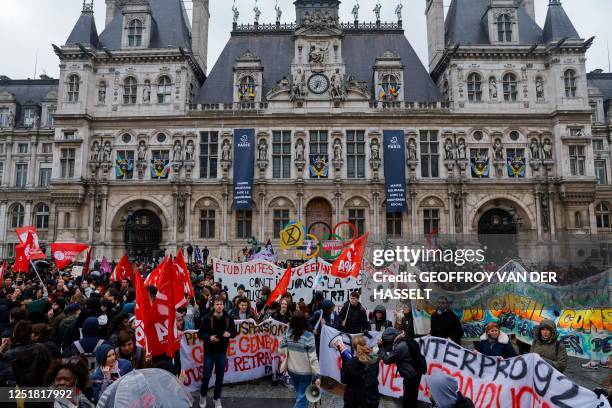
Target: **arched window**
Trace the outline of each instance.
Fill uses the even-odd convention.
[[[391,74],[383,76],[382,85],[381,99],[395,100],[399,95],[400,90],[400,86],[397,79],[395,75],[389,75]]]
[[[68,85],[68,101],[71,102],[77,102],[79,97],[80,79],[78,75],[74,74],[69,76]]]
[[[498,41],[501,42],[512,42],[512,24],[510,16],[506,14],[501,14],[497,19]]]
[[[170,78],[166,76],[162,76],[159,80],[158,85],[158,103],[162,104],[166,103],[170,103],[171,99],[172,84]]]
[[[133,77],[127,77],[124,82],[124,104],[136,104],[137,96],[137,80]]]
[[[249,76],[245,76],[240,80],[239,91],[239,96],[240,100],[250,101],[254,100],[256,96],[256,92],[255,81],[253,77]]]
[[[467,82],[468,90],[468,97],[469,101],[474,102],[480,102],[482,99],[481,76],[477,73],[471,73],[468,77],[468,84]]]
[[[49,207],[44,203],[40,203],[36,208],[35,212],[36,226],[37,229],[45,229],[49,227]]]
[[[610,209],[607,203],[601,202],[597,205],[595,213],[596,213],[597,228],[610,228]]]
[[[133,19],[129,24],[128,29],[128,47],[138,47],[142,46],[142,39],[143,25],[141,21],[137,19]]]
[[[25,213],[24,207],[20,204],[15,204],[12,209],[11,214],[11,228],[18,228],[22,227],[24,223]]]
[[[507,73],[503,78],[503,82],[504,100],[513,102],[517,101],[518,92],[517,89],[517,80],[515,75],[511,73]]]
[[[576,97],[576,76],[575,71],[571,70],[566,70],[564,74],[565,91],[566,97],[571,98]]]

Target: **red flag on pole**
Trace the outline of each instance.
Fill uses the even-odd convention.
[[[347,248],[340,255],[333,263],[330,271],[331,275],[340,278],[346,278],[359,276],[364,253],[368,237],[368,233],[366,233],[358,238]]]
[[[193,287],[191,281],[190,273],[185,261],[182,249],[180,249],[174,261],[175,265],[176,273],[183,285],[184,286],[183,293],[188,293],[189,298],[193,298],[195,295]]]
[[[13,272],[21,272],[28,273],[30,264],[28,260],[25,255],[25,245],[17,245],[15,249],[15,261],[13,267]]]
[[[2,281],[7,268],[7,265],[5,260],[0,267],[0,284],[2,284],[1,280]]]
[[[25,257],[29,261],[40,259],[45,259],[46,257],[38,245],[38,242],[34,238],[33,234],[30,232],[28,232],[26,240],[23,244],[23,248]]]
[[[89,248],[89,246],[85,244],[75,243],[51,243],[51,252],[56,264],[59,269],[62,269],[66,267],[75,260],[78,255]]]
[[[146,326],[148,326],[148,321],[151,311],[151,305],[148,292],[139,271],[136,270],[134,276],[136,294],[135,315],[135,334],[138,345],[148,350]]]
[[[115,267],[113,272],[110,278],[111,281],[119,281],[125,279],[129,279],[134,280],[134,272],[127,256],[128,255],[124,255],[119,262]]]
[[[82,275],[84,277],[88,276],[90,268],[91,260],[91,256],[93,249],[93,247],[90,247],[88,251]]]
[[[159,287],[158,284],[164,271],[165,265],[168,261],[168,260],[167,256],[147,277],[144,282],[146,286],[152,286]]]
[[[28,237],[28,234],[31,234],[33,238],[36,245],[37,246],[39,245],[39,241],[38,234],[34,226],[26,226],[25,227],[17,228],[15,231],[17,235],[18,239],[21,244],[25,244],[26,241]]]
[[[273,302],[278,300],[281,296],[285,294],[289,286],[291,279],[292,271],[290,263],[286,270],[268,299],[265,306],[270,306]]]

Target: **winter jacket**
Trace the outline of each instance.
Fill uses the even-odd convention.
[[[460,346],[461,340],[464,334],[463,328],[459,319],[455,313],[449,309],[441,313],[435,311],[431,316],[431,335],[435,337],[446,338],[451,340]]]
[[[566,349],[563,343],[557,339],[558,334],[554,321],[545,318],[535,330],[533,343],[530,351],[537,354],[559,371],[564,372],[567,367],[567,363],[568,359]],[[550,339],[544,340],[541,336],[541,329],[545,327],[552,331]]]
[[[475,344],[475,349],[479,352],[485,355],[495,357],[511,358],[516,356],[516,353],[510,342],[510,338],[506,333],[500,332],[498,339],[495,341],[490,341],[490,340],[485,332],[480,338],[480,341]]]
[[[21,387],[40,387],[44,386],[43,379],[45,373],[51,362],[51,357],[46,347],[39,343],[31,343],[24,345],[17,345],[15,348],[11,349],[2,355],[2,360],[9,363],[12,366],[17,385]]]
[[[438,408],[474,408],[473,402],[469,399],[463,396],[458,390],[458,383],[456,379],[440,371],[433,373],[427,377],[430,393]]]
[[[325,325],[336,329],[340,330],[340,320],[339,315],[335,312],[330,313],[326,314],[322,308],[313,314],[309,319],[308,323],[309,325],[309,329],[312,331],[316,329],[319,336],[321,329],[319,322],[321,318],[325,320]]]
[[[381,305],[377,305],[372,314],[372,318],[370,322],[371,326],[370,330],[377,331],[384,331],[384,329],[388,327],[392,327],[392,321],[387,320],[385,307]],[[377,320],[376,315],[377,311],[378,312],[382,313],[382,318],[379,320]]]
[[[301,337],[295,342],[292,330],[290,329],[285,333],[280,342],[279,351],[285,354],[286,358],[287,370],[291,373],[297,375],[307,376],[311,375],[316,377],[320,377],[320,367],[316,351],[315,338],[313,334],[307,331],[303,333]]]
[[[413,338],[415,337],[414,320],[412,313],[412,310],[407,314],[403,314],[397,323],[396,328],[401,331],[405,332],[407,337]]]
[[[248,308],[245,313],[246,317],[242,318],[240,316],[240,310],[237,306],[236,308],[233,308],[229,314],[232,319],[237,320],[242,320],[255,319],[255,317],[252,309]]]
[[[82,338],[63,348],[63,357],[69,357],[78,354],[92,354],[100,344],[101,339],[98,335],[99,328],[98,321],[95,317],[88,317],[83,324],[82,333]],[[76,343],[80,343],[78,347]]]
[[[383,343],[379,350],[379,356],[386,365],[396,364],[399,373],[402,378],[412,378],[419,375],[415,367],[417,356],[414,351],[416,346],[416,350],[419,350],[419,345],[412,339],[407,338],[401,341],[395,342],[395,338],[399,335],[399,331],[394,328],[386,328],[382,335],[382,339]],[[413,347],[411,348],[407,342],[413,342]]]
[[[342,363],[341,378],[341,382],[346,385],[344,396],[344,404],[345,408],[376,408],[379,406],[380,396],[378,390],[378,384],[379,360],[378,356],[374,355],[370,357],[367,366],[356,357],[351,358],[350,360]],[[373,384],[366,384],[365,378],[371,377],[372,376]]]
[[[345,302],[339,314],[340,318],[340,330],[345,333],[354,334],[363,333],[370,330],[370,325],[365,308],[359,303],[355,306],[350,305],[350,302]],[[341,324],[346,321],[345,325]]]
[[[220,322],[221,326],[219,326],[219,321],[214,314],[214,313],[202,319],[201,325],[198,334],[203,343],[204,350],[208,350],[214,353],[225,353],[229,345],[229,339],[237,336],[237,330],[233,319],[224,311]],[[210,339],[212,335],[217,335],[217,337],[220,341],[216,343],[212,343]],[[230,338],[226,338],[221,335],[226,331],[230,333]]]
[[[291,314],[290,311],[287,311],[283,316],[280,312],[280,311],[281,310],[277,311],[271,316],[273,319],[278,321],[284,323],[288,324],[291,318]]]
[[[93,393],[94,401],[97,402],[108,386],[112,384],[112,382],[109,378],[105,378],[103,373],[101,367],[98,366],[95,371],[91,378]],[[115,368],[118,372],[120,377],[125,375],[132,371],[132,367],[129,361],[122,359],[118,359],[116,363]]]

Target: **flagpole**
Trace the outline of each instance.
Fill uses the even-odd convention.
[[[43,289],[43,294],[45,298],[48,298],[48,292],[46,287],[37,270],[31,259],[30,262],[30,263],[34,270],[36,274],[42,285]]]

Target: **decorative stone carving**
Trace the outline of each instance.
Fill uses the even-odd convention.
[[[150,81],[146,80],[144,84],[143,93],[143,102],[146,103],[150,103],[151,95],[151,88]]]
[[[467,156],[467,148],[466,143],[464,139],[460,139],[458,142],[457,149],[457,159],[462,160],[466,160]]]
[[[531,159],[538,160],[542,159],[541,158],[540,149],[540,145],[537,139],[533,138],[535,139],[532,139],[529,147],[531,152]]]
[[[104,143],[104,145],[102,154],[102,158],[101,162],[106,163],[111,163],[112,149],[111,143],[108,141]]]
[[[543,100],[545,96],[544,89],[544,85],[543,80],[541,77],[537,77],[536,80],[536,96],[538,100]]]
[[[193,161],[194,159],[195,146],[193,140],[189,140],[186,145],[185,150],[185,161]]]
[[[542,145],[542,151],[543,157],[545,161],[552,161],[553,157],[552,144],[550,139],[545,139],[544,143]]]
[[[454,150],[453,143],[451,139],[446,139],[444,147],[445,153],[445,160],[454,160]]]
[[[13,111],[11,109],[9,113],[8,124],[10,128],[14,127],[15,121],[15,116]]]
[[[494,156],[494,160],[502,160],[504,159],[503,154],[503,144],[502,144],[500,139],[496,139],[493,146]]]
[[[459,194],[455,194],[454,199],[454,215],[455,233],[461,233],[463,228],[463,201],[462,196],[459,192]]]
[[[101,81],[99,85],[98,94],[98,103],[101,104],[105,104],[106,102],[106,88],[107,86],[105,81]]]
[[[95,193],[94,197],[94,229],[96,232],[100,232],[101,221],[102,217],[102,204],[103,198],[101,194],[99,193]]]
[[[176,162],[181,162],[182,160],[182,146],[181,142],[177,140],[178,141],[175,141],[173,148],[173,161]]]
[[[186,196],[187,194],[183,192],[180,192],[176,194],[177,217],[177,226],[179,232],[184,232],[185,228],[185,218]]]
[[[316,44],[311,44],[309,53],[308,55],[309,59],[309,63],[316,64],[324,64],[326,61],[326,57],[328,52],[328,48],[324,48],[320,45],[315,43]]]
[[[542,223],[543,231],[548,232],[550,228],[550,218],[549,197],[549,193],[541,193],[541,205]]]

